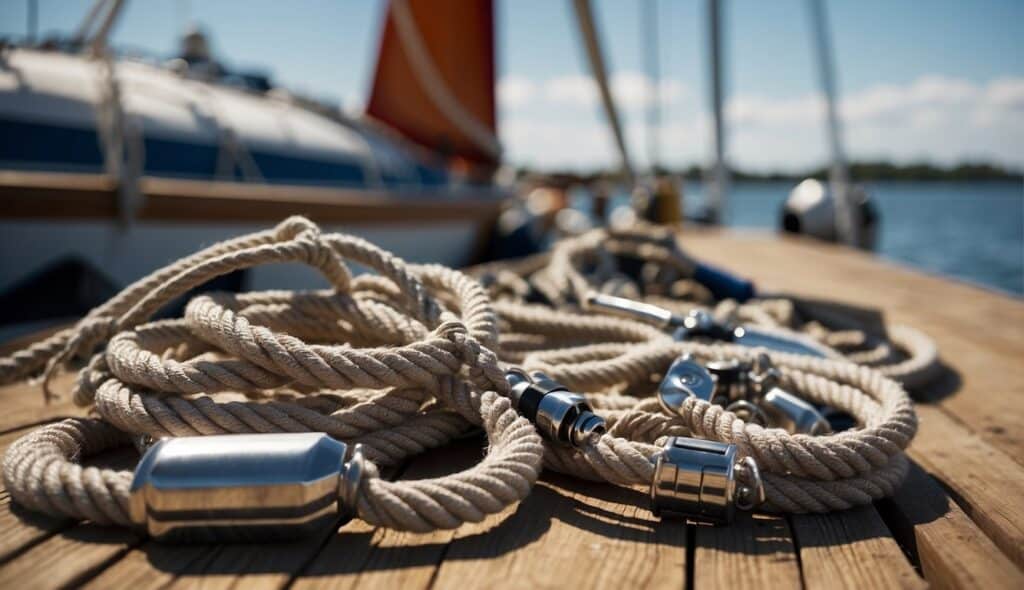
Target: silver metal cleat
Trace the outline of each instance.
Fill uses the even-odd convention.
[[[323,433],[283,433],[279,434],[247,434],[170,438],[158,440],[149,447],[136,469],[131,487],[130,513],[134,522],[144,525],[149,534],[158,540],[174,542],[242,542],[295,539],[336,524],[340,512],[353,509],[364,467],[361,448],[357,444],[346,462],[347,445]]]
[[[765,500],[763,484],[755,461],[749,457],[738,459],[736,445],[719,442],[685,437],[669,437],[656,461],[654,477],[650,489],[652,511],[657,516],[683,518],[703,523],[724,524],[732,522],[736,507],[750,511]]]
[[[769,423],[795,434],[822,435],[831,433],[832,429],[828,421],[813,405],[794,395],[776,387],[767,392],[761,399],[759,404],[769,419]]]
[[[594,413],[582,395],[574,393],[541,372],[526,373],[519,369],[513,368],[506,371],[506,379],[511,387],[513,403],[519,413],[535,424],[542,435],[551,440],[575,446],[583,446],[592,435],[605,433],[605,420]]]

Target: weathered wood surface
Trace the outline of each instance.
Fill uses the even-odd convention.
[[[301,213],[321,223],[378,224],[410,226],[430,222],[476,220],[482,225],[492,222],[500,212],[503,194],[482,189],[458,199],[448,198],[448,194],[427,191],[397,195],[386,191],[345,189],[307,186],[254,184],[237,182],[214,182],[154,177],[145,177],[140,180],[140,191],[145,197],[135,217],[140,220],[171,222],[259,222],[274,223],[292,214]],[[0,199],[5,205],[0,211],[0,219],[116,219],[118,214],[117,183],[110,177],[98,174],[58,174],[47,172],[0,171]]]
[[[910,452],[915,464],[908,483],[895,498],[853,511],[826,516],[742,517],[730,528],[697,527],[657,521],[647,509],[646,492],[583,482],[547,473],[526,501],[473,526],[421,535],[377,529],[359,521],[340,522],[338,532],[292,545],[176,547],[158,544],[127,532],[30,514],[13,507],[7,494],[0,491],[0,587],[51,587],[84,584],[95,588],[179,586],[446,588],[623,587],[700,588],[792,588],[877,587],[1024,588],[1024,466],[1021,421],[1024,417],[1024,303],[958,283],[918,274],[839,248],[771,237],[692,233],[684,237],[691,254],[755,279],[761,288],[881,308],[890,320],[918,326],[936,339],[949,370],[944,378],[915,396],[927,403],[920,407],[921,431]],[[82,412],[65,401],[45,407],[37,385],[23,384],[0,389],[0,451],[35,425]],[[396,476],[419,479],[460,469],[481,457],[483,442],[470,440],[414,459]],[[106,459],[129,466],[133,456]],[[67,389],[67,376],[57,386]]]

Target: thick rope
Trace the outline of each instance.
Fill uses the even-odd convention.
[[[292,218],[274,229],[213,246],[140,280],[70,329],[0,362],[0,382],[16,380],[45,366],[49,375],[72,358],[106,345],[80,372],[73,392],[76,403],[93,406],[100,419],[70,420],[42,428],[13,444],[4,460],[5,483],[15,501],[37,510],[105,523],[130,524],[126,508],[131,474],[80,466],[81,458],[129,441],[129,435],[169,436],[316,431],[365,446],[369,464],[358,494],[357,515],[368,522],[403,530],[426,531],[477,521],[525,497],[543,465],[576,476],[627,485],[650,484],[659,443],[667,436],[690,435],[736,444],[740,455],[754,457],[765,473],[766,509],[795,512],[845,509],[890,494],[906,472],[905,448],[916,431],[916,417],[902,386],[883,372],[842,360],[771,353],[789,391],[846,412],[857,420],[859,428],[827,437],[797,436],[747,423],[718,406],[690,399],[674,417],[663,414],[650,396],[673,358],[688,353],[703,361],[722,358],[752,359],[758,351],[733,345],[675,341],[657,328],[626,320],[526,304],[509,298],[493,304],[482,285],[459,272],[435,265],[411,266],[361,239],[340,234],[323,234],[307,220]],[[504,373],[506,362],[543,371],[586,396],[609,425],[577,449],[541,441],[532,425],[513,410]],[[275,262],[298,262],[317,268],[333,286],[331,291],[206,294],[191,299],[183,318],[150,322],[149,318],[170,300],[224,273]],[[600,242],[618,253],[628,251],[663,260],[673,272],[686,273],[688,261],[675,255],[666,236],[636,233],[557,247],[538,274],[551,302],[569,292],[573,310],[593,283],[576,269]],[[464,472],[430,480],[389,482],[378,477],[378,466],[391,465],[462,435],[475,426],[484,429],[490,442],[485,460]],[[726,302],[711,310],[717,315],[785,327],[793,313],[789,302],[769,301],[755,308]],[[915,332],[893,331],[892,345],[921,352],[899,363],[882,366],[903,377],[927,373],[928,340]],[[867,359],[863,335],[823,331],[822,341],[842,350],[855,347]],[[378,273],[352,278],[346,260]],[[524,294],[524,284],[505,291]]]

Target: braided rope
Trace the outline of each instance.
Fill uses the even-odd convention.
[[[403,530],[426,531],[474,522],[525,497],[543,465],[576,476],[628,485],[650,483],[659,443],[667,436],[692,435],[736,444],[740,455],[754,457],[765,471],[766,509],[797,512],[843,509],[888,495],[908,468],[902,452],[916,431],[916,417],[902,386],[891,378],[924,379],[934,364],[934,345],[918,332],[894,330],[891,345],[915,354],[876,370],[841,360],[771,353],[790,391],[847,412],[858,420],[858,429],[826,437],[795,435],[746,423],[725,409],[692,399],[676,416],[664,415],[649,395],[672,360],[685,353],[704,361],[721,358],[752,359],[757,351],[732,345],[676,342],[656,328],[630,321],[520,303],[525,284],[506,276],[506,298],[493,304],[485,288],[462,273],[435,265],[411,266],[357,237],[321,233],[307,220],[292,218],[274,229],[214,246],[143,278],[64,333],[0,361],[0,382],[14,380],[46,366],[50,375],[69,359],[107,343],[79,373],[73,396],[80,405],[93,405],[101,420],[69,420],[39,429],[12,445],[4,462],[4,480],[14,499],[28,508],[106,523],[128,524],[129,473],[79,466],[81,458],[128,441],[126,433],[165,436],[317,431],[364,445],[369,462],[355,510],[367,522]],[[597,232],[559,246],[528,281],[552,301],[584,302],[593,280],[576,269],[592,264],[613,282],[620,280],[606,252],[655,260],[680,277],[692,271],[692,264],[679,254],[669,233],[640,231],[609,236]],[[544,371],[576,390],[589,391],[588,400],[607,419],[608,433],[591,436],[580,449],[544,442],[511,405],[503,368],[505,361]],[[334,287],[330,291],[210,294],[193,297],[180,320],[146,321],[169,300],[217,276],[242,268],[288,260],[317,268]],[[488,454],[479,464],[463,472],[429,480],[390,482],[380,479],[377,469],[446,443],[476,425],[488,433]],[[722,301],[712,312],[781,329],[795,321],[791,303],[770,299],[755,307]],[[822,340],[874,363],[891,360],[891,353],[866,350],[863,335],[822,330]],[[352,278],[346,260],[377,272]]]

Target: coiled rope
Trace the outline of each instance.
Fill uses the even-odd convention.
[[[73,327],[0,361],[0,382],[16,381],[45,367],[49,376],[74,357],[90,356],[73,389],[76,403],[93,406],[99,419],[73,419],[38,429],[10,446],[4,461],[4,482],[15,501],[31,509],[102,523],[133,524],[127,511],[131,473],[81,466],[82,459],[142,435],[153,437],[221,434],[318,431],[365,446],[368,463],[357,494],[356,515],[370,523],[403,530],[426,531],[478,521],[524,498],[544,466],[573,475],[627,485],[650,484],[659,442],[668,435],[687,434],[736,444],[741,455],[755,458],[765,472],[766,510],[818,512],[848,508],[891,494],[908,469],[902,452],[917,430],[913,408],[901,385],[879,371],[847,361],[771,353],[790,390],[807,399],[841,409],[858,419],[859,428],[827,437],[810,437],[748,424],[720,407],[691,399],[674,417],[661,413],[650,396],[657,376],[681,353],[704,361],[719,358],[752,359],[756,351],[734,345],[676,342],[655,328],[635,322],[508,301],[493,303],[481,285],[460,272],[438,266],[412,266],[355,236],[322,233],[306,219],[290,218],[276,228],[212,246],[138,281]],[[533,426],[513,409],[503,371],[509,362],[540,370],[587,395],[595,409],[607,418],[608,433],[594,433],[577,448],[541,440]],[[202,295],[190,300],[182,319],[148,321],[168,301],[215,277],[242,268],[277,262],[300,262],[320,270],[333,289]],[[380,478],[378,468],[444,444],[474,427],[482,427],[490,443],[484,460],[464,472],[428,480],[391,482]],[[378,273],[352,277],[345,261],[356,263]]]
[[[919,388],[938,376],[941,370],[936,346],[928,336],[909,326],[887,325],[885,338],[857,329],[831,330],[818,320],[800,318],[793,301],[779,297],[760,298],[741,303],[730,299],[716,301],[704,286],[692,279],[697,265],[680,247],[676,233],[668,227],[638,224],[628,228],[602,228],[556,243],[549,255],[539,258],[535,264],[506,265],[494,264],[480,267],[475,274],[485,277],[493,300],[522,302],[534,291],[548,303],[559,309],[590,311],[588,294],[596,292],[613,294],[657,305],[681,314],[697,309],[708,311],[718,320],[756,325],[769,331],[802,333],[835,350],[835,356],[872,367],[912,389]],[[629,274],[622,269],[623,261],[641,265],[640,271]]]

